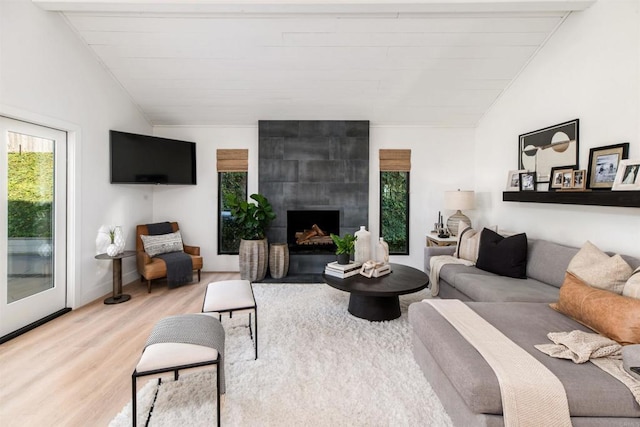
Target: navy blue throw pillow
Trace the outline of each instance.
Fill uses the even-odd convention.
[[[491,230],[484,228],[481,233],[478,256],[476,264],[477,268],[503,276],[525,279],[526,274],[527,250],[528,246],[526,234],[523,233],[507,237],[506,238]]]

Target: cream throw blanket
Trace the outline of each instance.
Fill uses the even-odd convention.
[[[430,304],[450,323],[455,327],[458,331],[485,359],[497,376],[501,392],[504,423],[506,427],[571,426],[571,422],[565,390],[559,379],[535,358],[512,341],[465,304],[458,300],[438,300],[423,300]]]
[[[439,291],[439,281],[440,271],[443,266],[447,264],[460,264],[470,266],[474,265],[474,263],[468,260],[459,258],[453,256],[447,255],[438,255],[430,258],[430,272],[429,276],[431,295],[434,297],[438,295]]]
[[[570,332],[551,332],[546,336],[555,344],[546,344],[534,345],[537,349],[551,357],[569,359],[578,364],[589,361],[617,379],[629,388],[636,401],[640,404],[640,381],[624,370],[622,356],[622,346],[615,341],[595,333],[574,330]]]

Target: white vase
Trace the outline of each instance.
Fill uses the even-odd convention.
[[[363,263],[372,259],[371,254],[371,236],[370,232],[366,230],[365,226],[361,226],[359,230],[354,233],[354,234],[357,239],[355,242],[355,262]]]
[[[118,253],[118,247],[115,243],[111,243],[107,248],[107,255],[111,256],[112,257],[117,255]]]
[[[116,226],[115,228],[114,239],[114,244],[116,245],[117,249],[117,253],[123,253],[125,248],[126,240],[124,233],[121,226]]]
[[[389,260],[389,250],[387,242],[384,241],[383,237],[380,237],[378,242],[376,246],[376,261],[381,263],[388,264]]]

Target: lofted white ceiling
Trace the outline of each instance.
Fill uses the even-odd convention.
[[[400,3],[389,1],[261,1],[237,2],[208,0],[190,1],[166,0],[161,1],[33,0],[43,8],[62,12],[68,22],[129,95],[153,125],[254,125],[259,120],[368,120],[377,125],[474,126],[487,110],[571,12],[586,8],[592,1],[524,0],[514,2],[503,0],[435,1],[429,0]]]

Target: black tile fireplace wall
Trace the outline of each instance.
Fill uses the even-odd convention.
[[[369,121],[259,121],[259,190],[271,203],[277,216],[266,235],[270,243],[287,242],[287,210],[338,210],[340,214],[340,234],[353,233],[362,225],[368,225],[369,183]],[[289,274],[320,273],[327,262],[336,258],[331,255],[299,255],[291,254]]]

